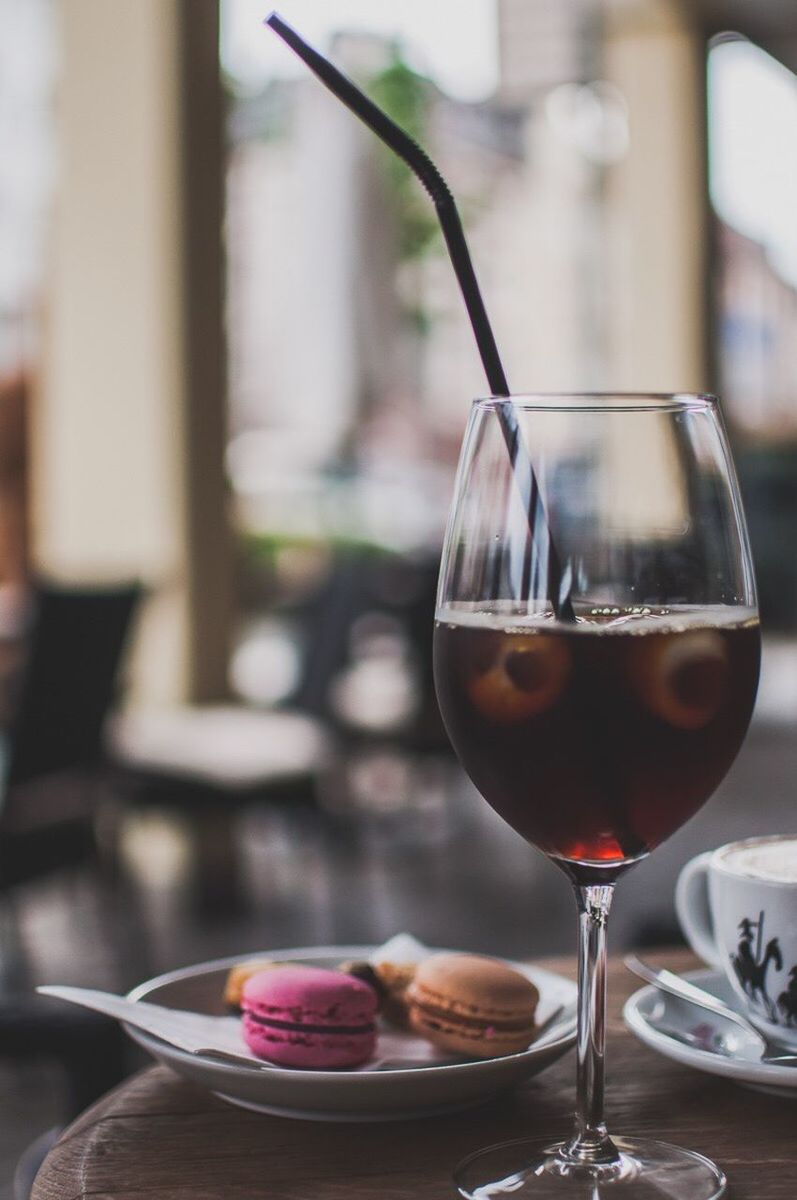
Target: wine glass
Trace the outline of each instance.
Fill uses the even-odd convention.
[[[738,486],[716,399],[707,395],[525,395],[474,401],[464,441],[442,559],[435,630],[435,682],[446,729],[461,762],[482,795],[513,828],[558,864],[574,887],[579,913],[579,1004],[577,1046],[577,1109],[572,1137],[555,1147],[531,1140],[494,1146],[470,1156],[456,1170],[457,1189],[465,1197],[659,1197],[707,1200],[725,1192],[723,1172],[703,1156],[661,1142],[608,1135],[603,1115],[607,920],[616,880],[694,814],[723,779],[745,736],[757,689],[760,645],[754,577]]]

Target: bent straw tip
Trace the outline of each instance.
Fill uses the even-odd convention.
[[[262,24],[276,29],[280,25],[284,24],[284,23],[280,15],[276,10],[272,10],[263,20]]]

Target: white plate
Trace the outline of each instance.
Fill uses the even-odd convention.
[[[675,1061],[715,1075],[726,1077],[748,1087],[797,1099],[797,1067],[771,1065],[762,1062],[733,1024],[649,985],[632,994],[624,1006],[623,1015],[628,1028],[650,1047]],[[710,969],[700,969],[684,976],[733,1008],[737,1006],[731,986],[721,973]],[[700,1047],[714,1044],[720,1051]],[[692,1045],[678,1039],[689,1039]]]
[[[562,1015],[523,1053],[493,1059],[368,1072],[304,1070],[263,1066],[251,1068],[187,1054],[140,1030],[124,1026],[129,1035],[157,1059],[187,1079],[240,1106],[281,1116],[318,1120],[349,1121],[377,1121],[430,1115],[478,1104],[539,1072],[562,1056],[575,1042],[576,985],[563,977],[537,967],[511,963],[536,984],[540,992],[538,1019],[540,1023],[562,1005]],[[247,954],[174,971],[137,986],[128,997],[212,1015],[223,1015],[222,989],[229,968],[244,958],[264,958],[334,967],[342,961],[368,959],[375,949],[372,945],[284,949],[270,954]]]

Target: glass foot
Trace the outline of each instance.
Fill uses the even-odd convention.
[[[540,1141],[523,1139],[492,1146],[471,1155],[462,1161],[455,1171],[454,1178],[459,1194],[469,1200],[488,1200],[506,1197],[534,1200],[614,1200],[716,1200],[726,1193],[726,1178],[718,1167],[702,1155],[661,1142],[626,1138],[612,1138],[620,1156],[610,1163],[589,1165],[569,1161],[561,1152],[564,1144],[550,1145]]]

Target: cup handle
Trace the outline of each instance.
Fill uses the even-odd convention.
[[[708,886],[708,868],[713,852],[708,851],[689,861],[680,874],[675,889],[675,906],[679,922],[686,938],[692,948],[707,964],[722,969],[724,965],[716,945],[709,903]]]

